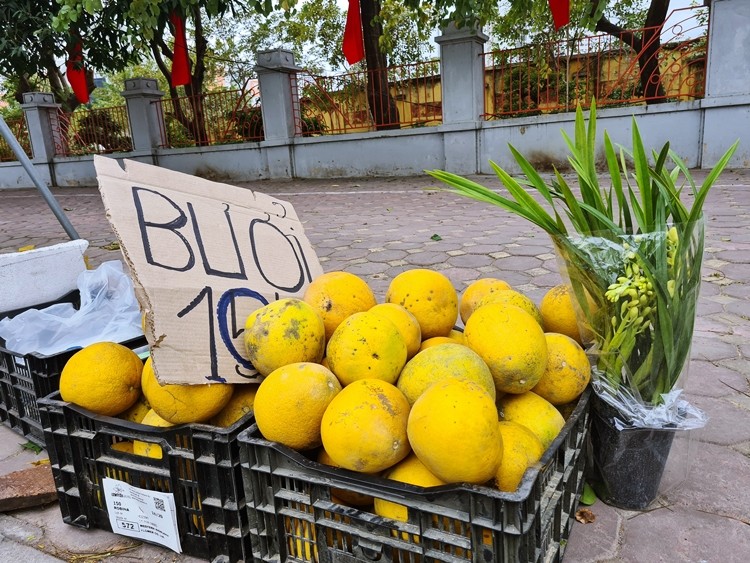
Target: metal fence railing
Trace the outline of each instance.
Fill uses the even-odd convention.
[[[638,52],[625,41],[610,35],[601,35],[545,44],[530,45],[517,49],[493,51],[484,54],[486,90],[485,119],[493,119],[573,110],[579,102],[585,106],[595,98],[598,106],[631,105],[657,101],[689,100],[704,97],[708,15],[704,7],[673,10],[662,28],[629,30],[645,40]],[[649,91],[645,93],[641,83],[641,69],[648,69],[649,63],[654,63],[648,73]]]
[[[96,154],[106,154],[116,152],[127,152],[132,150],[132,142],[126,105],[113,107],[92,109],[78,108],[72,113],[66,113],[60,109],[57,113],[56,118],[51,121],[51,134],[54,141],[56,155],[65,156]]]
[[[300,101],[299,114],[295,116],[299,136],[307,136],[362,132],[385,129],[411,128],[442,124],[442,104],[439,59],[405,65],[393,66],[380,70],[358,72],[329,76],[322,76],[301,72],[296,75]]]
[[[163,116],[163,125],[161,129],[161,147],[172,147],[206,146],[264,140],[264,136],[258,85],[254,84],[242,90],[229,90],[176,98],[166,98],[154,102]]]
[[[600,35],[484,53],[485,120],[566,111],[596,99],[599,106],[629,105],[663,101],[696,99],[704,96],[706,74],[708,13],[705,7],[674,10],[660,29],[629,30],[619,37]],[[442,92],[440,59],[323,77],[304,71],[290,75],[290,86],[296,78],[298,104],[293,104],[296,135],[301,137],[431,126],[442,124]],[[258,82],[254,81],[247,88],[153,101],[160,116],[160,147],[185,147],[261,141],[265,138]],[[79,108],[70,115],[60,111],[50,114],[50,138],[54,140],[55,154],[64,156],[132,151],[133,146],[126,105],[101,109]],[[29,156],[32,152],[24,118],[7,121]],[[0,161],[16,159],[9,147],[0,139]],[[641,80],[648,66],[650,83]]]
[[[33,158],[32,150],[26,121],[24,117],[17,117],[15,118],[9,118],[5,120],[9,128],[29,158]],[[7,162],[19,160],[16,155],[2,136],[0,136],[0,162]]]

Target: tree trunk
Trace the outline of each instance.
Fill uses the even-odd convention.
[[[210,138],[207,131],[204,109],[204,105],[203,86],[205,74],[205,56],[207,49],[207,41],[203,33],[200,9],[197,5],[193,10],[193,16],[195,28],[194,32],[196,57],[194,65],[191,60],[191,80],[189,84],[185,85],[185,90],[189,98],[193,111],[196,136],[196,142],[198,146],[205,146],[210,144]]]
[[[185,91],[192,115],[188,115],[180,103],[177,88],[172,85],[171,66],[167,65],[165,60],[174,61],[174,54],[162,37],[154,38],[150,45],[153,57],[159,69],[169,84],[169,93],[172,100],[173,117],[186,129],[188,134],[195,142],[197,146],[209,145],[210,141],[207,131],[203,105],[203,97],[202,93],[205,74],[205,56],[207,48],[207,43],[203,32],[200,10],[197,6],[193,13],[195,29],[195,63],[189,58],[191,81],[185,85]]]
[[[379,39],[383,33],[382,26],[375,18],[380,14],[380,0],[360,0],[360,4],[364,41],[365,57],[367,69],[367,84],[366,88],[368,102],[375,124],[376,130],[400,129],[399,113],[394,99],[390,94],[389,88],[386,55],[380,50]]]
[[[630,46],[637,54],[639,66],[639,77],[644,98],[647,104],[661,103],[665,101],[665,93],[661,80],[661,75],[659,65],[659,57],[661,45],[660,36],[664,23],[668,14],[670,0],[651,0],[644,25],[644,31],[640,35],[610,22],[602,16],[596,24],[596,31],[600,31],[614,36]],[[596,8],[602,0],[592,0],[592,14]]]
[[[652,0],[647,15],[642,39],[643,47],[639,53],[640,80],[647,103],[661,103],[665,101],[666,95],[662,84],[659,63],[659,56],[661,47],[660,36],[668,11],[670,0]]]

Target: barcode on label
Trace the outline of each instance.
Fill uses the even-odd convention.
[[[163,500],[159,498],[153,498],[154,502],[154,505],[155,509],[164,512],[165,510],[165,505],[164,500]]]

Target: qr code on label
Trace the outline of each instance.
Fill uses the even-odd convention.
[[[166,510],[165,507],[164,500],[159,498],[154,498],[154,505],[155,509],[163,512]]]

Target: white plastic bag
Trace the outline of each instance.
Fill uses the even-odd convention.
[[[130,278],[123,270],[122,262],[116,260],[102,263],[97,269],[84,271],[78,276],[77,283],[81,301],[79,310],[75,310],[72,304],[56,304],[42,310],[30,309],[11,319],[7,318],[0,321],[0,336],[6,340],[6,348],[18,354],[36,353],[40,355],[51,355],[101,341],[121,342],[142,336],[141,313]]]

